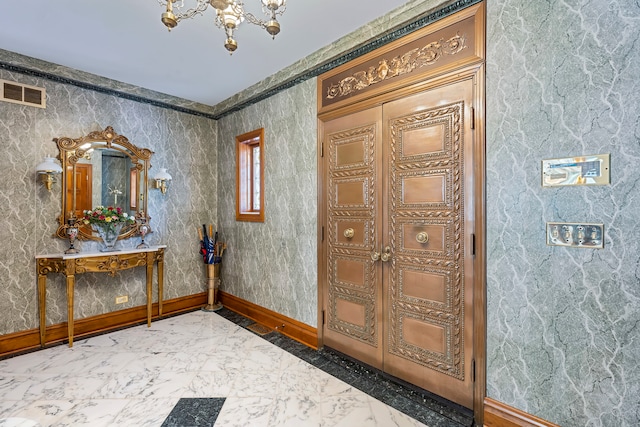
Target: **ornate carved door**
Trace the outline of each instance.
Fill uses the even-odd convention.
[[[398,377],[467,407],[473,407],[472,361],[473,357],[473,247],[474,219],[473,132],[474,78],[467,77],[383,105],[325,122],[323,131],[325,171],[326,279],[322,297],[325,320],[323,327],[324,344]]]
[[[384,371],[468,407],[473,405],[472,361],[473,357],[473,234],[474,230],[473,165],[473,133],[471,129],[473,107],[473,80],[467,80],[449,84],[385,105],[383,118],[386,173],[386,200],[383,211],[385,244],[390,248],[391,259],[384,265],[384,310],[385,314]]]
[[[382,354],[381,314],[382,310],[381,264],[371,257],[380,245],[380,218],[382,214],[381,143],[382,134],[381,129],[382,116],[380,108],[374,108],[325,123],[325,143],[329,149],[324,159],[328,164],[326,205],[328,218],[327,234],[328,246],[327,275],[330,285],[324,288],[326,294],[323,300],[331,302],[326,306],[325,313],[329,321],[324,331],[325,343],[336,349],[353,356],[373,366],[381,368]]]

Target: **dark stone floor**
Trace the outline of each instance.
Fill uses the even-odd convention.
[[[163,423],[161,427],[196,427],[213,426],[222,407],[226,398],[184,398],[179,400],[176,405]]]

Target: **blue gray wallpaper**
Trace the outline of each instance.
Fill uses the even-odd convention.
[[[597,0],[549,1],[493,0],[487,2],[486,130],[487,182],[487,396],[563,426],[635,426],[640,424],[640,195],[637,170],[640,163],[639,123],[640,5],[632,0],[605,1]],[[3,211],[0,257],[0,335],[37,328],[35,254],[64,251],[67,242],[52,238],[60,208],[59,182],[50,193],[36,181],[34,168],[45,154],[55,154],[54,136],[76,137],[109,125],[138,145],[154,150],[153,168],[166,167],[174,178],[166,197],[151,189],[149,203],[154,231],[148,242],[167,244],[165,299],[200,293],[206,289],[202,262],[197,255],[196,226],[213,222],[228,245],[222,269],[222,290],[315,327],[317,315],[316,211],[317,207],[316,146],[316,80],[312,78],[217,121],[0,69],[0,78],[47,88],[47,110],[0,103],[0,127],[4,149],[0,162],[0,205]],[[266,172],[266,219],[264,223],[235,222],[235,136],[264,126],[265,130]],[[402,9],[321,50],[209,111],[224,111],[336,55],[434,7],[455,2],[412,0]],[[144,304],[144,273],[133,270],[117,274],[115,285],[105,286],[102,275],[82,275],[77,286],[76,310],[78,318]],[[541,160],[601,153],[611,154],[611,185],[596,187],[541,188]],[[605,247],[599,250],[552,247],[545,244],[546,221],[604,223]],[[66,321],[64,283],[52,277],[49,288],[47,323]],[[130,294],[129,304],[115,306],[115,295]],[[58,74],[61,67],[51,66],[50,72]],[[97,76],[91,84],[103,84]]]
[[[68,247],[68,242],[53,237],[61,208],[60,179],[49,191],[36,179],[35,166],[47,155],[57,156],[57,148],[52,138],[65,136],[76,138],[109,125],[136,145],[153,150],[151,176],[161,167],[166,167],[173,178],[165,197],[157,190],[149,191],[149,211],[153,233],[146,238],[149,244],[166,244],[164,299],[170,299],[206,291],[205,274],[198,253],[197,224],[216,221],[217,165],[217,125],[215,121],[46,80],[0,70],[0,78],[25,84],[45,87],[47,91],[47,109],[42,109],[4,102],[0,103],[0,126],[4,147],[0,162],[0,204],[4,212],[0,236],[0,310],[0,335],[38,328],[35,258],[37,254],[60,253]],[[146,304],[144,268],[118,272],[115,279],[103,274],[85,274],[77,276],[75,299],[75,318],[81,318]],[[66,290],[62,275],[49,275],[47,291],[47,324],[66,322]],[[84,251],[97,249],[97,242],[81,242],[76,245]],[[139,237],[118,242],[119,247],[130,247],[139,244]],[[115,305],[115,296],[129,294],[129,303]]]
[[[312,79],[219,120],[219,182],[218,216],[221,235],[229,246],[223,261],[221,290],[313,326],[317,324],[317,166],[316,79]],[[265,131],[264,141],[265,159],[265,223],[235,222],[235,136],[264,127]]]
[[[543,1],[497,0],[488,2],[487,37],[487,128],[488,372],[487,394],[491,397],[564,426],[640,426],[640,246],[639,140],[640,92],[638,73],[640,66],[640,5],[634,1]],[[611,184],[606,186],[550,188],[541,186],[541,159],[611,153]],[[603,250],[577,249],[545,246],[545,225],[547,221],[604,223],[606,240]]]

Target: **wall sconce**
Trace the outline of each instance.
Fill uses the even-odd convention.
[[[167,172],[166,168],[160,168],[158,172],[153,179],[155,180],[153,188],[160,190],[163,195],[165,194],[168,187],[167,186],[168,181],[171,181],[172,179],[171,175]]]
[[[52,191],[52,186],[55,181],[54,174],[61,174],[62,170],[61,166],[55,162],[54,158],[49,156],[45,156],[44,161],[37,165],[36,169],[36,173],[40,175],[42,183],[45,185],[48,191]]]

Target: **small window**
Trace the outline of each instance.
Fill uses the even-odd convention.
[[[236,221],[243,221],[264,222],[264,129],[262,128],[236,137]]]

